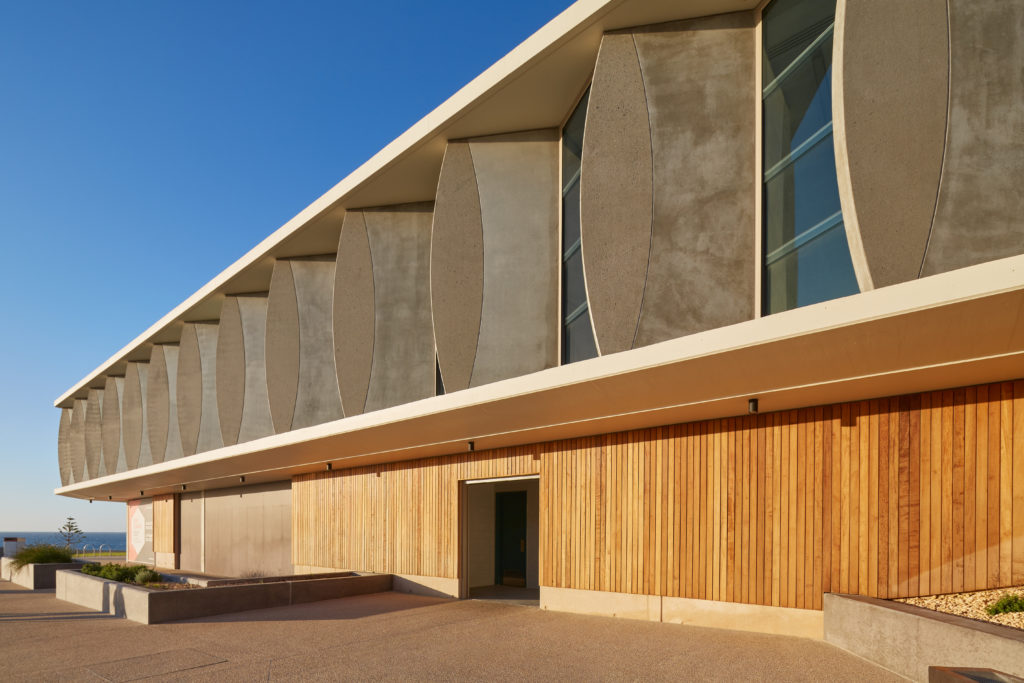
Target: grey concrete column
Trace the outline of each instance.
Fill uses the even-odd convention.
[[[70,439],[69,450],[69,460],[72,484],[84,481],[87,477],[86,466],[86,427],[88,404],[87,399],[74,399],[71,424],[69,432]]]
[[[153,347],[150,359],[146,398],[146,408],[148,424],[148,439],[153,462],[155,464],[179,458],[183,456],[177,413],[177,369],[179,354],[179,346],[172,344],[158,344]]]
[[[837,7],[833,67],[833,115],[837,173],[844,223],[861,291],[915,279],[919,274],[932,221],[939,184],[945,138],[949,72],[948,55],[949,50],[946,0],[906,0],[898,3],[839,1]]]
[[[1024,192],[1020,192],[1024,182],[1024,0],[948,0],[950,45],[949,116],[941,182],[934,220],[922,270],[924,276],[1024,253]]]
[[[85,432],[86,475],[91,479],[99,476],[103,457],[102,449],[103,445],[102,434],[103,413],[102,415],[104,390],[90,389],[88,393]]]
[[[62,408],[61,411],[58,435],[58,460],[60,477],[62,486],[66,486],[72,482],[70,457],[71,430],[73,409],[69,408]]]
[[[177,399],[178,421],[181,437],[183,454],[187,456],[219,448],[223,445],[217,405],[216,362],[218,331],[218,323],[185,323],[183,327],[177,372]]]
[[[339,242],[338,269],[334,292],[334,321],[337,367],[346,416],[410,402],[435,395],[435,357],[430,304],[430,237],[433,204],[412,204],[346,213]]]
[[[744,12],[647,27],[605,36],[600,50],[588,107],[581,176],[581,230],[588,299],[601,354],[647,345],[750,319],[754,314],[754,252],[756,175],[754,161],[757,96],[754,85],[754,29],[752,13]]]
[[[125,452],[125,463],[128,470],[149,465],[153,462],[149,443],[146,398],[148,390],[149,362],[128,362],[126,371],[122,407],[122,436]]]
[[[335,275],[335,258],[331,256],[281,260],[275,263],[268,300],[266,334],[266,366],[268,392],[272,422],[277,433],[331,421],[342,418],[342,405],[337,383],[332,324],[332,300]]]
[[[267,311],[267,295],[226,296],[222,306],[216,354],[216,377],[218,412],[223,442],[226,446],[274,434],[267,387],[265,351]]]
[[[558,130],[547,130],[479,138],[449,144],[439,182],[431,238],[431,302],[438,359],[447,392],[540,371],[558,364],[558,285],[559,279],[558,230]]]
[[[103,448],[103,461],[106,474],[125,471],[126,467],[124,447],[122,436],[122,408],[125,377],[107,377],[104,392],[102,432]]]

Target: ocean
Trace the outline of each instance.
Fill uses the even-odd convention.
[[[86,533],[82,540],[75,544],[76,549],[80,549],[89,544],[88,551],[96,550],[102,543],[104,550],[119,551],[126,551],[126,532],[94,532]],[[45,543],[63,546],[64,542],[56,532],[8,532],[0,532],[0,539],[7,537],[26,538],[26,545]]]

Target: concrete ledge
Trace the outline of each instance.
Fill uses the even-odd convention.
[[[435,597],[459,598],[459,580],[441,577],[395,574],[393,591]]]
[[[30,564],[17,571],[13,570],[13,558],[2,557],[0,561],[0,577],[16,584],[33,590],[48,589],[54,589],[56,580],[55,575],[58,570],[73,569],[80,568],[80,563],[67,563]]]
[[[1017,676],[1024,676],[1024,632],[1004,626],[982,622],[899,603],[859,596],[826,594],[824,598],[824,638],[828,642],[889,670],[916,681],[928,681],[928,666],[989,668]]]
[[[706,627],[756,632],[819,639],[823,638],[823,615],[821,611],[755,605],[706,600],[546,587],[540,587],[540,608],[550,610]]]
[[[152,624],[310,602],[392,590],[391,575],[353,575],[331,578],[316,578],[289,580],[243,585],[229,585],[181,590],[154,590],[99,578],[76,571],[59,571],[57,575],[56,598],[144,624]]]

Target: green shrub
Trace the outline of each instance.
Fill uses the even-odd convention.
[[[47,544],[38,544],[25,547],[13,557],[13,568],[17,571],[29,564],[72,563],[72,554],[69,549]]]
[[[1024,595],[1006,593],[998,600],[986,608],[987,614],[994,615],[1007,613],[1024,612]]]
[[[141,571],[137,572],[134,579],[135,583],[142,585],[153,583],[158,583],[163,580],[160,574],[148,568],[146,568]]]
[[[137,578],[140,573],[146,572],[157,577],[156,579],[150,579],[144,582],[160,581],[159,573],[153,572],[150,568],[143,565],[129,565],[113,563],[107,564],[95,564],[91,563],[83,566],[82,571],[87,574],[93,575],[105,579],[128,583],[144,583]]]

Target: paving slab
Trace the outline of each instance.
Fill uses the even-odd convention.
[[[537,608],[475,600],[459,601],[397,593],[384,593],[148,626],[101,614],[56,599],[52,592],[29,591],[0,580],[0,654],[4,680],[233,681],[270,680],[581,680],[719,680],[894,681],[902,679],[821,641],[543,611]]]

